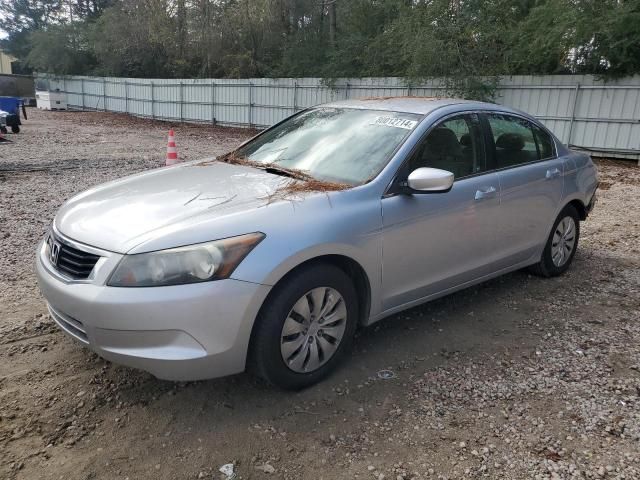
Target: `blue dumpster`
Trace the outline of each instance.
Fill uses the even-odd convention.
[[[25,113],[22,99],[18,97],[10,97],[0,96],[0,130],[4,133],[6,133],[6,127],[11,127],[12,133],[19,133],[21,123],[20,116],[20,107],[23,107],[23,113]]]

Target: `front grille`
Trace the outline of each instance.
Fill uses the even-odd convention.
[[[50,305],[48,305],[49,312],[54,322],[70,335],[84,343],[89,343],[85,328],[82,322],[67,315],[61,312]]]
[[[57,241],[50,235],[47,240],[50,261],[56,268],[60,272],[73,279],[87,279],[101,256],[88,253]]]

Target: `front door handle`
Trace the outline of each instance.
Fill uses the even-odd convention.
[[[480,200],[484,199],[493,198],[496,196],[497,190],[495,187],[491,186],[489,187],[482,188],[476,191],[475,196],[475,200]]]
[[[546,179],[551,179],[560,176],[561,172],[560,169],[556,168],[552,168],[554,169],[548,169],[546,172]]]

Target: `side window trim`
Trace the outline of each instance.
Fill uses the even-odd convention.
[[[495,143],[490,125],[488,119],[487,112],[483,112],[479,114],[481,127],[482,128],[485,152],[486,172],[492,172],[497,171],[496,165],[497,165],[495,154]]]
[[[461,177],[458,179],[464,179],[479,175],[487,171],[487,155],[486,142],[481,117],[481,112],[471,112],[467,114],[471,123],[472,128],[476,128],[478,137],[477,139],[480,143],[478,146],[476,154],[478,164],[482,163],[481,169],[472,173],[472,174]],[[475,133],[470,131],[471,134]]]
[[[529,122],[532,133],[533,138],[536,149],[538,160],[538,161],[542,160],[540,145],[536,131],[536,129],[535,125],[530,122]]]
[[[491,161],[493,169],[488,169],[486,173],[494,172],[498,172],[551,160],[558,159],[558,151],[555,139],[546,129],[536,123],[525,117],[511,112],[507,112],[500,110],[482,111],[483,124],[487,132],[485,137],[486,151],[487,158],[491,158]],[[533,137],[536,144],[536,147],[539,157],[540,153],[536,132],[536,127],[549,135],[552,141],[553,155],[547,158],[542,158],[519,164],[497,168],[496,153],[496,148],[492,130],[489,121],[489,114],[501,115],[515,118],[526,121],[531,127]]]

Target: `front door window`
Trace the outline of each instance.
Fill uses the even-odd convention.
[[[455,117],[445,120],[430,131],[420,145],[410,161],[410,171],[422,167],[428,167],[441,169],[454,173],[455,179],[463,178],[481,172],[485,170],[484,151],[480,126],[476,115],[469,114]]]

